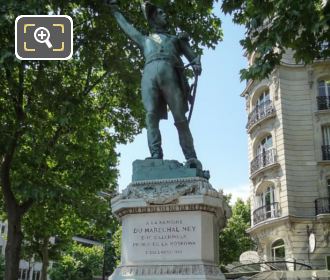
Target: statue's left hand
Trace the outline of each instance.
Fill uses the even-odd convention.
[[[202,68],[200,64],[195,64],[191,67],[193,67],[193,70],[196,75],[201,75],[202,71]]]

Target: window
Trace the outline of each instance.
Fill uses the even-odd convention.
[[[279,204],[280,203],[276,202],[275,195],[275,188],[273,185],[269,185],[262,189],[264,189],[264,191],[257,193],[255,197],[255,202],[253,214],[253,224],[257,224],[271,218],[275,218],[280,217]]]
[[[41,273],[39,272],[41,271],[33,271],[33,275],[32,280],[40,280]]]
[[[330,80],[320,80],[318,83],[318,88],[319,96],[323,96],[328,97],[330,96]]]
[[[330,145],[330,126],[323,126],[322,128],[323,144],[324,145]]]
[[[257,150],[256,154],[259,155],[264,153],[268,150],[272,148],[273,144],[272,141],[272,137],[273,136],[269,135],[268,136],[262,139],[259,144],[257,148]]]
[[[329,270],[330,270],[330,255],[325,257],[326,263],[326,269]]]
[[[330,177],[328,177],[327,180],[326,191],[322,193],[322,197],[319,198],[315,200],[315,213],[316,215],[323,214],[329,214],[330,212]]]
[[[1,225],[0,223],[0,234],[3,236],[5,233],[6,225],[2,223]]]
[[[258,119],[262,119],[271,113],[271,104],[269,91],[268,89],[263,91],[257,100],[255,109],[256,108],[258,116]]]
[[[271,252],[272,250],[272,257],[274,261],[283,260],[285,259],[285,248],[284,241],[281,239],[280,239],[276,241],[272,244]]]
[[[247,126],[246,127],[247,129],[251,128],[254,124],[266,118],[267,117],[272,115],[275,111],[275,110],[270,99],[270,96],[269,89],[265,89],[260,93],[259,91],[259,96],[257,93],[256,96],[257,100],[253,99],[252,104],[252,111],[249,113]]]
[[[330,109],[330,80],[320,80],[318,83],[318,109],[321,110]]]
[[[265,219],[266,219],[270,218],[274,216],[273,214],[275,209],[274,210],[275,196],[275,190],[274,186],[269,186],[264,192],[257,195],[257,207],[259,208],[263,206]]]
[[[267,101],[271,100],[270,99],[269,90],[267,89],[268,90],[264,90],[260,95],[256,103],[256,106],[262,106],[267,103]]]
[[[322,152],[322,156],[323,160],[330,160],[330,126],[323,126],[322,129],[322,137],[323,141]]]
[[[260,119],[267,115],[266,114],[267,108],[269,107],[270,103],[270,98],[269,91],[270,90],[266,89],[260,95],[256,102],[255,107],[254,107],[259,120]]]
[[[19,272],[19,276],[18,280],[28,280],[28,270],[26,269],[20,269]]]
[[[276,151],[272,148],[273,146],[272,137],[273,136],[269,135],[262,139],[256,147],[255,150],[255,158],[251,161],[250,166],[250,170],[251,174],[253,174],[259,170],[266,167],[276,163]]]

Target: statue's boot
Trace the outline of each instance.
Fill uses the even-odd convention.
[[[176,122],[175,121],[175,125],[177,128],[179,136],[179,141],[186,160],[189,161],[193,159],[197,159],[197,156],[194,147],[193,140],[189,127],[187,120]]]
[[[149,150],[151,155],[150,159],[162,159],[163,157],[163,152],[161,146],[161,136],[159,128],[159,118],[157,114],[153,113],[147,113],[146,120],[147,130],[147,134]]]

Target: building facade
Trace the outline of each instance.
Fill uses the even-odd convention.
[[[282,62],[268,78],[261,81],[249,81],[242,95],[246,100],[246,107],[248,115],[247,129],[250,166],[250,180],[251,212],[252,224],[248,232],[255,241],[257,245],[260,258],[265,261],[282,260],[301,262],[311,266],[315,269],[324,269],[327,265],[325,260],[330,259],[330,61],[318,61],[311,65],[296,64],[291,53],[289,50],[283,58]],[[248,63],[253,63],[253,54]]]

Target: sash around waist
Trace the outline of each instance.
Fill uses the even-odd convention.
[[[156,53],[156,54],[151,55],[147,57],[146,58],[145,65],[146,65],[154,61],[160,60],[164,60],[168,61],[174,65],[175,66],[179,66],[181,64],[179,59],[173,55],[165,54]]]

